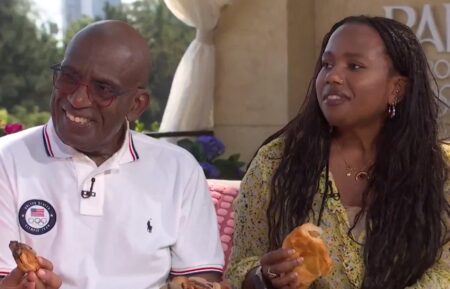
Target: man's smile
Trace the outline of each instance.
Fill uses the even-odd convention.
[[[87,125],[92,122],[88,119],[83,117],[77,116],[76,116],[72,114],[67,111],[65,111],[65,114],[68,119],[73,122],[74,122],[79,125]]]

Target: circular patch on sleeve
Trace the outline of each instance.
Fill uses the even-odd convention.
[[[18,217],[21,228],[27,232],[34,235],[40,235],[46,233],[52,229],[56,223],[57,216],[55,210],[52,205],[47,202],[43,200],[33,199],[25,202],[20,208]]]

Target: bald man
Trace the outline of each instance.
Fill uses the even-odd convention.
[[[146,89],[150,68],[149,48],[140,34],[126,23],[118,21],[102,21],[90,25],[78,32],[68,45],[62,62],[52,66],[54,72],[51,102],[51,118],[46,125],[29,129],[0,139],[0,274],[6,276],[0,284],[0,289],[25,288],[109,289],[114,288],[159,288],[173,276],[192,275],[203,277],[211,281],[219,281],[223,270],[223,254],[218,233],[216,217],[202,169],[189,153],[180,148],[129,130],[129,122],[137,119],[148,106],[150,96]],[[25,275],[18,270],[8,248],[9,240],[19,240],[33,247],[40,257],[41,269]]]

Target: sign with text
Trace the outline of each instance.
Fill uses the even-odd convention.
[[[409,26],[415,33],[425,50],[431,70],[438,83],[438,88],[435,88],[435,91],[444,102],[450,105],[450,3],[434,4],[424,4],[420,6],[401,5],[383,6],[385,17],[397,20]],[[445,124],[450,124],[450,118],[448,115],[449,110],[445,108],[441,111],[446,114],[443,120]]]

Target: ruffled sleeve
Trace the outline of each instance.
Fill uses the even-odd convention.
[[[259,265],[259,261],[262,255],[268,251],[268,227],[266,213],[270,198],[270,186],[273,173],[279,163],[279,159],[281,155],[282,143],[280,140],[275,140],[261,148],[251,164],[241,183],[240,192],[233,205],[235,213],[235,227],[233,243],[234,243],[231,255],[230,263],[225,273],[225,277],[231,282],[234,288],[240,288],[248,271],[254,267]]]

